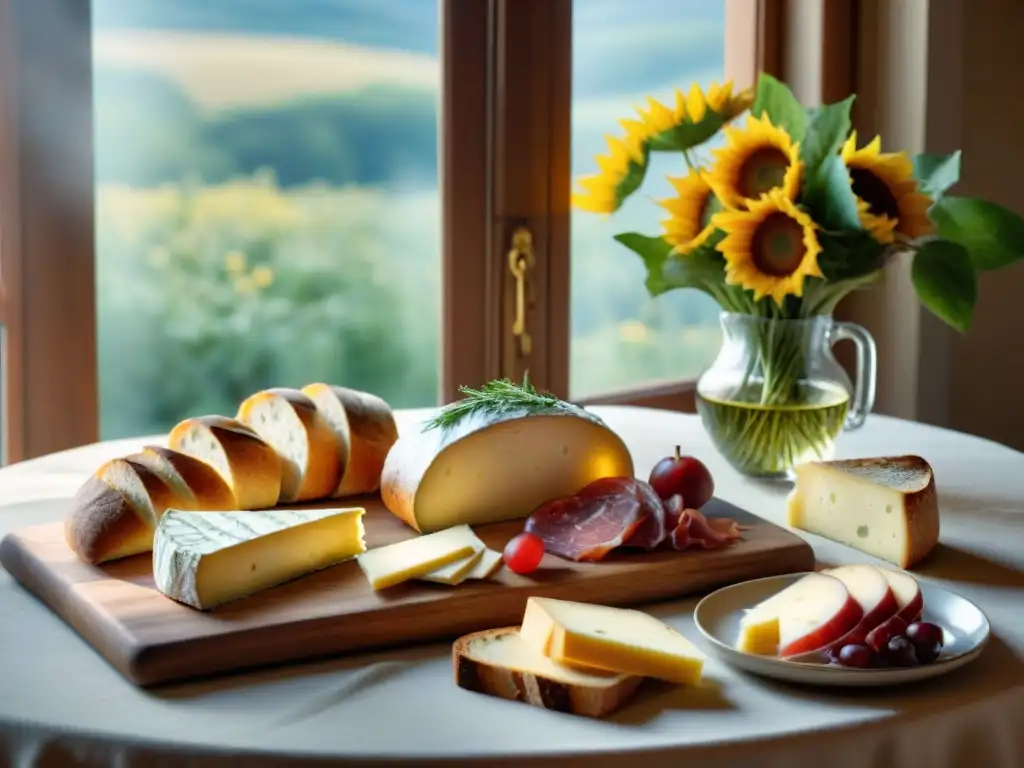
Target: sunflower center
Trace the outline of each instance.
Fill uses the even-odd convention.
[[[850,173],[854,194],[868,204],[870,213],[874,215],[884,215],[894,219],[899,217],[899,210],[898,201],[886,183],[869,170],[861,168],[851,168]]]
[[[741,195],[746,198],[757,199],[764,193],[782,185],[790,163],[787,155],[776,147],[764,147],[752,153],[742,164],[739,170],[737,187]]]
[[[759,271],[770,276],[787,276],[793,274],[799,267],[805,254],[803,239],[804,233],[801,225],[785,213],[772,213],[758,227],[752,239],[751,247],[753,260]]]

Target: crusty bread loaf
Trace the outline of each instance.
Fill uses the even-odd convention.
[[[143,451],[128,458],[144,466],[159,477],[167,484],[182,498],[189,499],[192,503],[185,509],[208,511],[227,511],[239,509],[233,492],[218,472],[210,465],[192,456],[161,446],[145,446]]]
[[[311,399],[334,432],[340,448],[343,473],[339,484],[332,495],[338,497],[377,492],[380,486],[381,473],[387,455],[398,436],[397,427],[390,406],[381,398],[362,391],[321,383],[306,385],[301,391]]]
[[[129,458],[117,458],[104,463],[81,487],[72,500],[70,509],[65,521],[65,537],[70,548],[84,561],[95,564],[149,551],[152,547],[154,528],[167,508],[189,504],[191,500],[176,493],[173,488],[145,466]]]
[[[307,501],[329,497],[340,484],[342,476],[341,457],[347,449],[310,398],[299,390],[286,388],[271,388],[253,394],[241,403],[236,418],[250,427],[277,452],[281,459],[282,471],[280,502]]]
[[[506,699],[524,702],[542,708],[591,717],[604,717],[616,711],[634,694],[644,678],[567,667],[553,662],[522,639],[516,626],[473,633],[460,638],[453,644],[453,664],[456,685],[465,689]]]
[[[220,474],[234,494],[239,509],[262,509],[274,507],[280,498],[282,474],[282,462],[276,451],[248,426],[235,419],[216,415],[208,415],[184,420],[171,429],[167,444],[171,449],[194,457],[209,464]]]

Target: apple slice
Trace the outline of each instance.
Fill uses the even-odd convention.
[[[920,586],[912,576],[903,572],[883,568],[879,570],[888,582],[898,605],[897,615],[905,621],[908,625],[918,620],[922,614],[924,605]]]
[[[841,580],[851,595],[859,604],[863,612],[862,618],[854,629],[837,642],[844,644],[863,644],[868,633],[880,624],[898,612],[899,605],[889,581],[879,568],[865,564],[853,564],[827,569],[822,572]]]
[[[780,592],[748,610],[740,623],[740,634],[737,646],[741,651],[760,654],[775,654],[786,657],[817,650],[844,636],[858,624],[863,616],[863,610],[840,579],[821,573],[810,573]]]

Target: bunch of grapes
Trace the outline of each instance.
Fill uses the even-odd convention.
[[[901,622],[889,621],[867,635],[864,643],[852,643],[841,646],[831,659],[842,666],[856,668],[911,667],[935,662],[943,649],[943,628],[933,623],[920,621],[906,625]]]

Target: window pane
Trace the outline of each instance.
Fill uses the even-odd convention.
[[[97,289],[102,438],[162,432],[184,417],[209,413],[233,415],[240,400],[260,388],[325,381],[373,391],[397,407],[436,404],[438,392],[440,297],[440,220],[437,167],[438,7],[433,0],[93,0],[97,205]]]
[[[575,210],[572,215],[571,395],[576,398],[646,383],[694,378],[715,358],[720,340],[717,304],[697,291],[674,291],[652,299],[644,287],[646,273],[640,258],[612,239],[620,232],[660,235],[664,211],[655,201],[668,197],[673,190],[665,177],[685,175],[685,163],[679,153],[652,154],[644,185],[611,217]],[[704,88],[713,81],[723,81],[725,0],[575,0],[573,10],[572,172],[574,180],[596,172],[595,155],[606,153],[605,134],[622,135],[618,120],[635,116],[632,107],[644,104],[648,95],[673,106],[676,87],[686,92],[694,80]]]

